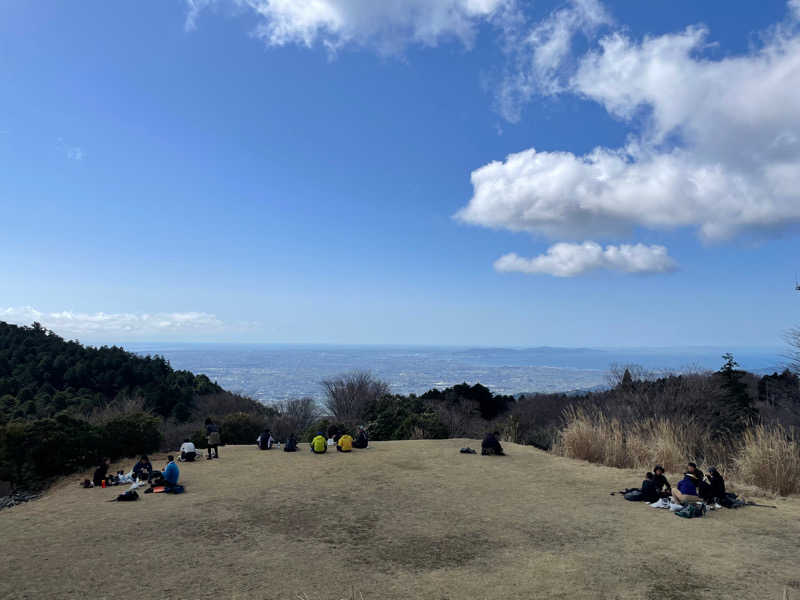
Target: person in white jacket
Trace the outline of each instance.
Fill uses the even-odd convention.
[[[185,439],[183,443],[180,448],[180,460],[183,462],[193,462],[197,456],[196,447],[189,439]]]

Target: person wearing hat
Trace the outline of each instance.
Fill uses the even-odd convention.
[[[684,475],[683,479],[678,483],[677,488],[672,491],[673,496],[677,502],[684,505],[696,502],[700,502],[701,500],[698,494],[697,487],[699,485],[700,481],[694,473],[687,471]]]
[[[671,486],[664,474],[664,468],[660,465],[656,465],[653,470],[653,483],[660,497],[669,497],[671,494]]]

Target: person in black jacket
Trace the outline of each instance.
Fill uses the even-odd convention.
[[[297,452],[297,441],[294,433],[291,433],[284,447],[284,452]]]
[[[653,470],[653,481],[656,489],[660,497],[669,497],[671,493],[671,486],[664,474],[664,468],[660,465],[656,465]]]
[[[356,438],[353,443],[353,447],[356,448],[363,449],[368,447],[368,438],[364,426],[359,426],[359,430]]]
[[[103,482],[103,481],[107,480],[108,474],[108,470],[110,463],[110,459],[104,458],[94,472],[93,477],[93,483],[95,487],[101,487]]]
[[[724,498],[726,492],[724,479],[715,467],[709,467],[709,472],[706,476],[708,482],[703,481],[699,485],[699,494],[703,500],[710,503],[714,501],[718,503],[720,499]]]
[[[149,482],[152,476],[153,471],[153,467],[149,459],[146,455],[142,455],[139,461],[134,465],[133,470],[134,478],[140,481],[144,481],[145,480]]]
[[[498,439],[499,433],[497,431],[493,432],[487,433],[482,443],[482,455],[492,455],[503,456],[504,454],[503,449]]]
[[[647,472],[645,480],[644,479],[640,490],[642,493],[642,500],[646,502],[654,502],[660,498],[660,494],[656,484],[654,474],[651,472]]]

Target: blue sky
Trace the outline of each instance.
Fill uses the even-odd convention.
[[[775,346],[799,318],[797,223],[800,216],[800,2],[514,2],[510,0],[409,0],[405,2],[240,0],[139,3],[5,3],[0,24],[0,319],[25,323],[36,319],[66,336],[88,341],[177,340],[413,344],[638,346]]]

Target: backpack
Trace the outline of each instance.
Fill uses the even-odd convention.
[[[745,505],[746,503],[742,500],[738,498],[736,494],[727,492],[724,497],[719,498],[718,501],[721,506],[728,508],[737,508]]]
[[[623,495],[624,499],[631,501],[644,501],[644,495],[641,490],[636,489],[627,492]]]
[[[690,504],[682,509],[674,513],[678,516],[684,518],[693,518],[705,516],[706,508],[705,504]]]
[[[184,492],[184,487],[181,485],[176,485],[178,484],[164,490],[168,493],[176,494],[180,494]]]
[[[139,494],[134,490],[130,490],[118,495],[115,501],[135,501],[139,500]]]

